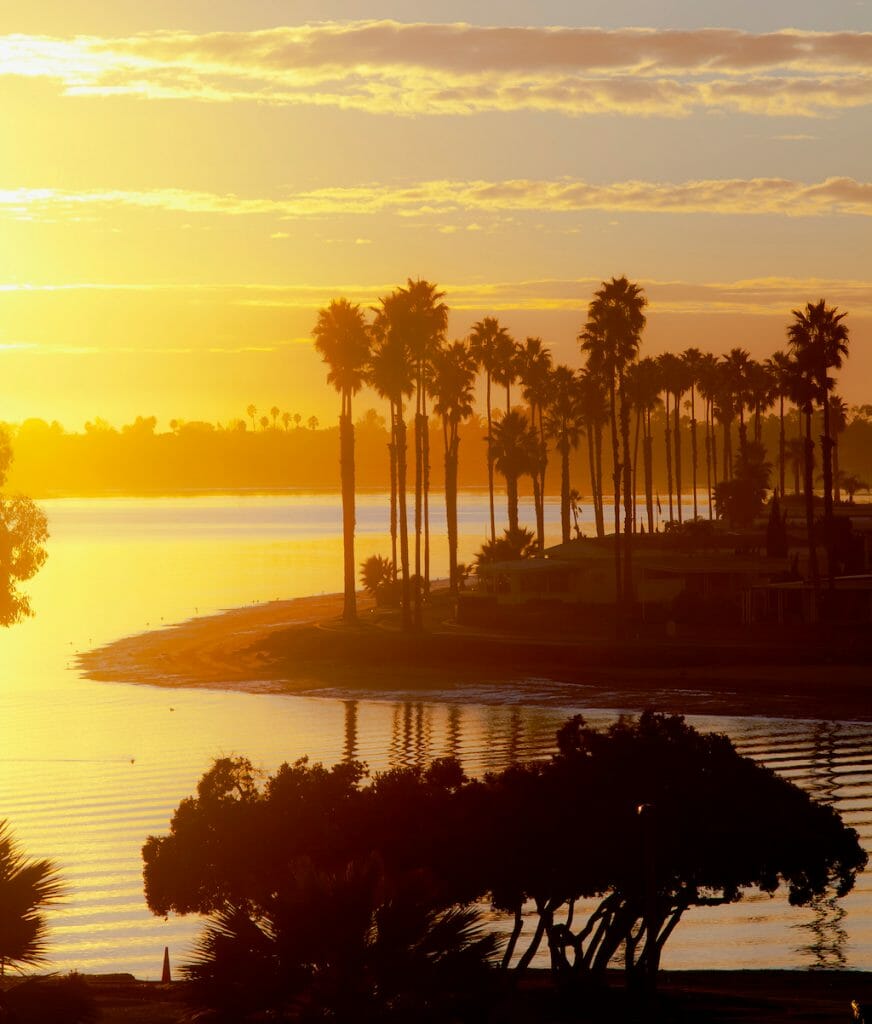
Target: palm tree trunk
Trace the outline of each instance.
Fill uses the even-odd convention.
[[[519,507],[518,484],[518,478],[512,474],[506,473],[507,502],[507,506],[509,525],[509,529],[514,532],[519,530]]]
[[[633,516],[633,532],[636,532],[638,528],[636,507],[637,503],[636,499],[638,490],[638,464],[639,442],[641,422],[643,414],[641,409],[637,409],[634,440],[633,447],[632,472],[632,494]]]
[[[544,411],[540,406],[539,411],[539,449],[536,467],[533,475],[534,489],[534,500],[536,507],[537,531],[538,548],[540,553],[544,551],[545,545],[545,536],[544,509],[547,463],[547,444],[544,423]],[[531,420],[534,427],[536,423],[535,408],[531,406]]]
[[[406,493],[407,485],[407,450],[406,427],[403,415],[402,400],[397,405],[397,464],[400,542],[400,554],[402,573],[402,626],[405,631],[411,629],[412,624],[407,507]]]
[[[423,414],[422,410],[423,368],[419,359],[417,371],[416,410],[414,432],[415,458],[415,576],[413,594],[414,620],[415,629],[422,626],[422,538],[423,460]]]
[[[785,491],[785,453],[786,449],[785,428],[784,405],[784,396],[783,393],[779,396],[779,481],[780,495],[783,501]]]
[[[609,385],[609,400],[613,465],[614,517],[614,549],[616,600],[616,623],[620,632],[620,621],[623,610],[622,576],[621,572],[620,525],[621,471],[616,390],[613,379]]]
[[[819,599],[819,576],[814,531],[814,503],[813,484],[814,462],[814,443],[812,437],[812,417],[810,407],[806,413],[806,432],[804,441],[805,459],[805,497],[807,536],[809,553],[809,572],[814,588],[816,604]]]
[[[458,465],[458,447],[457,428],[449,429],[446,423],[444,427],[445,457],[445,490],[447,533],[449,552],[449,591],[452,596],[457,596],[459,589],[457,565],[458,534],[457,519],[457,487]]]
[[[668,497],[669,517],[669,521],[673,522],[673,498],[672,451],[671,422],[669,404],[669,392],[665,391],[665,443]]]
[[[826,535],[828,580],[829,589],[833,590],[835,583],[836,562],[834,528],[833,499],[833,443],[830,427],[830,414],[829,391],[828,387],[824,385],[822,406],[823,418],[823,433],[822,438],[823,454],[824,516]]]
[[[596,516],[597,535],[600,539],[605,536],[604,513],[603,471],[602,467],[603,423],[599,419],[596,423],[595,450],[596,470],[596,489],[597,499],[595,512]]]
[[[695,386],[691,386],[691,443],[692,465],[693,512],[694,519],[698,519],[697,478],[698,450],[697,443],[697,423],[695,413]]]
[[[676,391],[674,406],[675,426],[674,435],[675,457],[675,465],[674,469],[675,475],[676,498],[677,514],[678,522],[681,523],[683,519],[682,501],[681,450],[680,415],[680,402],[681,394]]]
[[[621,375],[619,382],[623,460],[624,513],[623,592],[626,619],[631,621],[634,611],[634,589],[632,571],[632,536],[634,529],[633,463],[630,438],[630,420],[631,416],[630,403],[625,391],[623,378]]]
[[[354,622],[356,618],[355,567],[354,554],[355,505],[354,442],[354,428],[351,416],[351,400],[349,395],[343,395],[340,422],[340,465],[342,496],[343,528],[344,586],[343,619],[347,622]]]
[[[833,469],[833,486],[834,500],[836,504],[841,504],[841,484],[840,479],[841,475],[839,463],[839,451],[838,434],[837,434],[832,447]]]
[[[430,587],[430,533],[429,510],[430,470],[430,454],[429,421],[426,409],[426,394],[424,400],[425,404],[423,422],[423,518],[424,540],[424,564],[423,583],[425,596],[429,597]]]
[[[648,529],[649,535],[654,533],[653,482],[653,437],[651,427],[651,416],[650,409],[646,411],[644,427],[643,450],[645,488]]]
[[[564,439],[560,446],[561,462],[561,527],[562,543],[567,544],[571,538],[570,527],[570,479],[569,456],[569,443]],[[591,446],[590,452],[591,458],[593,453]]]
[[[491,439],[492,431],[491,385],[490,371],[486,371],[486,391],[487,435],[487,457],[490,523],[491,543],[495,543],[495,512],[494,489],[494,468],[493,447]]]
[[[596,462],[594,448],[594,427],[593,423],[588,423],[585,429],[588,445],[588,454],[592,501],[594,509],[594,517],[597,536],[601,536],[599,528],[599,509],[597,493]],[[561,458],[565,457],[564,456],[561,448]],[[568,460],[568,451],[565,456]]]
[[[398,556],[397,545],[397,450],[396,425],[396,414],[394,402],[390,402],[390,442],[388,446],[389,450],[391,495],[390,496],[390,526],[392,561],[392,581],[396,584],[397,576]]]
[[[712,439],[713,431],[711,421],[713,418],[713,410],[710,403],[707,398],[705,401],[705,436],[706,470],[707,494],[709,514],[709,520],[713,520],[712,473],[712,460],[713,450]]]

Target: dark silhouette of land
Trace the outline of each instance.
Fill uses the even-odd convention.
[[[395,611],[377,610],[371,601],[360,598],[361,623],[353,628],[341,624],[342,595],[274,602],[195,619],[178,625],[121,639],[79,657],[80,666],[89,678],[171,686],[231,687],[256,692],[296,693],[325,688],[378,691],[423,689],[456,690],[478,682],[500,683],[532,678],[577,684],[579,702],[591,707],[624,709],[651,706],[671,712],[872,721],[872,703],[869,698],[872,657],[865,628],[847,632],[825,645],[807,631],[709,631],[668,639],[660,626],[620,644],[597,635],[550,636],[460,627],[449,622],[452,608],[444,591],[437,591],[425,609],[425,632],[404,636]]]

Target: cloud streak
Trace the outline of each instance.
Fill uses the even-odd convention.
[[[145,33],[127,38],[0,36],[0,74],[54,78],[68,95],[128,95],[151,99],[328,106],[391,115],[465,115],[491,111],[540,110],[575,116],[601,114],[682,117],[703,109],[777,116],[815,116],[872,104],[872,33],[785,31],[757,34],[728,29],[681,31],[472,26],[467,24],[420,24],[381,21],[319,24],[259,31],[194,34],[174,31]]]
[[[781,178],[705,179],[676,183],[633,180],[600,185],[576,179],[540,180],[469,181],[433,180],[402,186],[373,185],[303,191],[286,197],[254,197],[173,189],[142,191],[116,190],[70,191],[51,189],[0,189],[0,215],[22,220],[78,220],[84,215],[127,208],[223,217],[269,216],[282,221],[317,217],[395,215],[401,217],[496,215],[511,213],[568,214],[596,211],[635,213],[810,216],[839,215],[872,216],[872,184],[847,177],[836,177],[810,183]]]

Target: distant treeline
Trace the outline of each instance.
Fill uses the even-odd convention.
[[[9,473],[8,489],[37,497],[73,495],[180,493],[188,491],[214,491],[305,489],[331,490],[338,489],[339,426],[321,428],[313,417],[306,425],[271,421],[251,429],[243,419],[224,426],[201,421],[171,421],[170,430],[158,431],[155,417],[140,417],[119,429],[99,419],[86,425],[82,433],[66,432],[59,423],[35,419],[4,425],[12,440],[15,457]],[[390,489],[388,435],[384,416],[371,408],[356,422],[356,486],[366,489]],[[849,408],[844,429],[837,436],[839,466],[842,471],[872,481],[872,405]],[[460,426],[459,483],[461,487],[487,487],[486,422],[474,416]],[[434,419],[430,427],[431,486],[437,490],[443,485],[442,428]],[[591,494],[588,460],[583,445],[571,453],[572,482],[586,500]],[[667,485],[664,445],[655,441],[653,453],[653,487],[665,497]],[[762,440],[770,454],[778,451],[779,418],[773,413],[762,419]],[[802,489],[802,465],[787,449],[786,492]],[[559,494],[559,459],[549,461],[545,487],[551,495]],[[788,438],[801,436],[797,413],[789,412],[786,425]],[[656,437],[663,438],[665,423],[662,408],[651,416]],[[610,452],[603,450],[604,478],[611,479]],[[690,484],[690,444],[682,448],[687,461],[684,479]],[[691,418],[685,416],[681,424],[689,439]],[[697,424],[701,447],[702,426]]]

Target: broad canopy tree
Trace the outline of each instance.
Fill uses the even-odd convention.
[[[791,903],[801,905],[828,891],[843,896],[867,861],[855,831],[845,826],[836,812],[772,771],[738,754],[726,736],[698,733],[681,718],[645,712],[639,719],[623,718],[606,730],[590,729],[580,716],[567,721],[558,734],[558,753],[550,760],[518,765],[469,781],[455,760],[436,761],[427,768],[397,769],[368,778],[364,765],[349,761],[328,769],[303,759],[261,780],[246,759],[219,759],[201,781],[196,795],[180,803],[167,836],[150,836],[144,847],[146,900],[154,913],[243,913],[259,926],[268,921],[278,895],[299,883],[301,870],[339,874],[376,856],[386,879],[399,880],[416,871],[426,875],[431,909],[436,913],[486,898],[514,920],[503,956],[503,967],[525,968],[545,940],[556,977],[572,981],[596,981],[621,950],[629,979],[657,969],[664,945],[682,917],[691,907],[734,902],[752,885],[771,893],[784,884]],[[525,934],[525,910],[535,909],[533,934]],[[651,809],[645,834],[639,806]],[[647,834],[651,864],[639,853]]]

